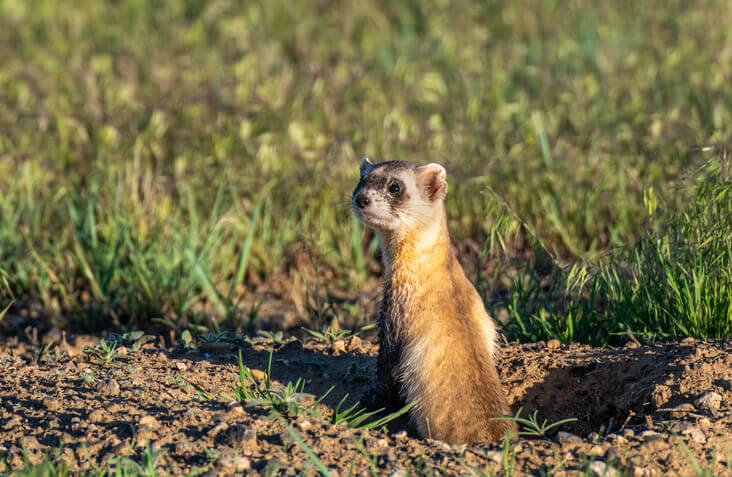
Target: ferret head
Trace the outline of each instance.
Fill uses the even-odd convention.
[[[360,168],[360,180],[352,195],[352,208],[355,215],[361,222],[369,227],[382,232],[407,232],[428,226],[443,218],[444,213],[444,202],[447,191],[446,172],[442,166],[435,163],[419,166],[403,161],[391,161],[374,164],[367,158],[363,158]]]

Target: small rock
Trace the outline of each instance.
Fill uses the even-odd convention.
[[[153,430],[157,429],[161,426],[159,422],[155,417],[149,415],[142,417],[139,421],[139,425],[142,426],[146,427]]]
[[[608,467],[603,461],[595,461],[590,464],[590,468],[597,477],[617,477],[620,475],[618,471],[612,467]]]
[[[339,354],[346,353],[346,346],[344,341],[342,340],[336,340],[336,341],[332,343],[331,348],[334,354]]]
[[[708,392],[694,401],[695,405],[699,408],[707,410],[719,410],[721,406],[722,399],[721,395],[715,392]]]
[[[403,469],[397,469],[389,476],[392,477],[407,477],[409,474]]]
[[[639,436],[645,439],[654,438],[658,436],[659,435],[657,432],[650,430],[644,430]]]
[[[311,422],[307,420],[302,420],[304,421],[299,421],[297,424],[300,429],[305,432],[309,431],[313,427]]]
[[[408,437],[407,433],[404,429],[400,431],[393,435],[398,440],[406,440]]]
[[[694,442],[702,444],[706,442],[706,438],[704,434],[700,429],[692,427],[684,431],[683,430],[683,434],[689,435],[690,439]]]
[[[182,372],[187,370],[187,366],[184,362],[178,361],[175,362],[175,367],[180,371]]]
[[[684,337],[680,342],[681,345],[688,346],[693,346],[696,342],[696,340],[692,337]]]
[[[563,431],[559,431],[556,436],[557,440],[560,444],[580,444],[584,441],[579,436]]]
[[[388,447],[389,445],[388,439],[382,438],[376,441],[377,446],[380,447]]]
[[[706,430],[713,426],[711,422],[708,418],[704,417],[704,418],[699,419],[697,423],[702,430]]]
[[[128,356],[129,352],[129,351],[126,346],[122,346],[117,349],[117,355],[121,357],[125,357]]]
[[[561,342],[557,339],[551,339],[546,342],[546,347],[551,350],[556,350],[560,348],[561,346]]]
[[[503,459],[503,455],[502,452],[495,450],[489,450],[485,452],[485,457],[494,462],[498,464],[502,463]]]

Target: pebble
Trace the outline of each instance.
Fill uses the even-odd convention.
[[[495,450],[489,450],[485,452],[485,457],[494,462],[498,464],[500,464],[503,460],[503,456],[502,452]]]
[[[582,438],[574,434],[562,431],[559,431],[556,436],[557,440],[560,444],[579,444],[583,442]]]
[[[695,405],[699,408],[707,410],[719,410],[721,406],[722,397],[719,393],[713,392],[708,392],[694,401]]]
[[[313,426],[311,422],[307,420],[302,420],[304,421],[299,421],[297,424],[300,429],[305,432],[306,432],[311,429],[312,429]]]
[[[690,439],[694,442],[702,444],[706,442],[706,438],[704,434],[700,429],[695,427],[692,427],[682,431],[682,434],[689,435]]]
[[[175,366],[180,372],[185,371],[187,370],[187,366],[184,362],[178,361],[175,362]]]
[[[601,461],[594,461],[589,466],[595,476],[600,477],[614,477],[619,475],[618,471],[613,468],[607,466],[605,462]]]
[[[546,342],[546,347],[551,350],[556,350],[560,348],[561,346],[561,342],[557,339],[551,339]]]
[[[408,437],[407,433],[404,429],[400,431],[393,435],[398,440],[406,440]]]

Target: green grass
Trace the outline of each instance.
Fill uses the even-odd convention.
[[[38,304],[48,323],[78,329],[164,327],[180,332],[248,328],[267,294],[257,292],[257,284],[279,278],[279,291],[295,303],[298,322],[316,330],[337,318],[350,328],[362,327],[364,312],[329,299],[329,290],[361,291],[372,276],[360,226],[350,217],[349,196],[356,180],[358,157],[443,162],[449,172],[451,226],[455,239],[493,245],[502,242],[536,269],[531,276],[510,266],[482,278],[492,308],[508,296],[507,335],[524,341],[558,335],[564,341],[611,342],[627,331],[649,339],[729,336],[729,254],[724,249],[725,229],[693,212],[710,198],[678,186],[683,174],[707,159],[690,148],[729,141],[732,130],[728,22],[731,4],[722,0],[626,2],[489,1],[365,2],[262,2],[175,0],[165,2],[80,0],[72,10],[53,0],[0,0],[0,267],[9,286],[0,296],[0,308],[22,309]],[[562,267],[602,262],[599,283],[590,290],[597,311],[566,298],[564,281],[542,286],[544,256],[555,257]],[[650,230],[645,198],[651,189],[663,207]],[[695,225],[683,225],[687,213],[697,217]]]

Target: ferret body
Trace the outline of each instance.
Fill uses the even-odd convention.
[[[509,415],[509,408],[502,390],[494,359],[496,329],[479,296],[452,252],[444,203],[447,187],[445,170],[438,163],[420,167],[398,160],[373,165],[366,158],[361,165],[361,179],[353,195],[353,212],[364,224],[374,229],[380,240],[385,266],[384,294],[378,320],[380,347],[374,396],[380,405],[392,411],[411,401],[417,401],[408,418],[421,437],[438,439],[452,444],[494,442],[503,438],[511,423],[499,417]]]

